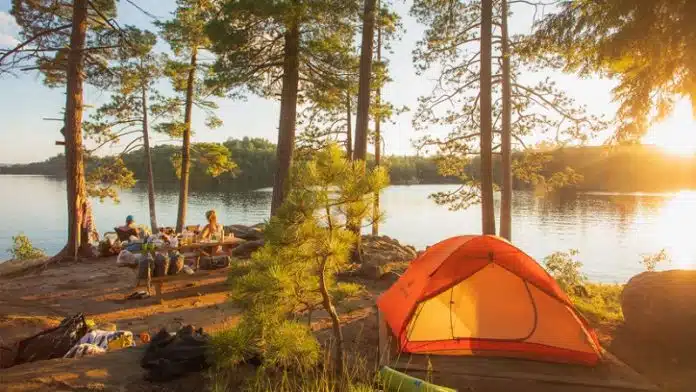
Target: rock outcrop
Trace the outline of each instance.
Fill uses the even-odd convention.
[[[242,243],[235,247],[232,251],[232,256],[238,258],[243,259],[247,259],[251,257],[252,253],[261,248],[264,244],[264,239],[252,241],[247,241]]]
[[[369,236],[362,236],[363,263],[352,272],[369,279],[378,280],[385,276],[386,281],[392,282],[399,278],[397,272],[403,272],[406,263],[416,258],[419,254],[413,246],[400,244],[398,240],[385,236]],[[253,253],[264,245],[263,232],[263,224],[252,226],[236,225],[226,226],[225,231],[233,234],[238,238],[246,240],[232,250],[232,256],[237,258],[244,259],[250,258]],[[397,271],[392,275],[384,276],[396,267]]]
[[[249,241],[255,241],[263,239],[263,234],[264,224],[258,224],[253,226],[249,226],[236,224],[237,225],[230,225],[224,227],[225,233],[232,233],[236,238],[240,238]]]
[[[675,270],[660,272],[645,272],[631,278],[625,287],[622,294],[621,303],[627,329],[647,340],[657,341],[673,346],[682,346],[686,344],[696,345],[693,338],[696,324],[696,271]]]
[[[413,246],[407,245],[402,245],[398,240],[385,236],[362,236],[363,263],[359,268],[357,273],[366,278],[375,280],[379,279],[396,267],[403,267],[404,264],[411,261],[417,257],[417,251]],[[392,275],[389,280],[394,280]]]

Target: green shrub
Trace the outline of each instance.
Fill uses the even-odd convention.
[[[212,335],[210,350],[210,355],[217,370],[233,368],[242,362],[258,354],[258,343],[254,337],[254,331],[247,326],[249,325],[242,322],[235,327],[221,331]]]
[[[210,391],[215,392],[235,392],[239,391],[260,392],[295,392],[299,391],[324,392],[371,392],[380,390],[378,381],[373,370],[367,364],[367,360],[361,357],[351,356],[353,360],[348,363],[345,373],[340,377],[332,368],[321,364],[310,368],[300,369],[280,369],[273,367],[269,367],[265,364],[255,369],[250,367],[221,370],[215,368],[210,374]],[[331,350],[325,350],[323,363],[328,363]]]
[[[320,345],[307,326],[293,321],[283,321],[270,332],[267,337],[266,346],[263,352],[263,359],[266,366],[288,369],[296,369],[303,371],[316,367],[320,356]]]
[[[610,284],[586,283],[585,286],[586,291],[581,295],[571,293],[570,298],[577,309],[595,326],[603,324],[615,324],[624,320],[621,307],[621,295],[624,286],[619,284]]]
[[[660,250],[660,251],[654,254],[645,254],[641,255],[642,259],[640,263],[645,267],[646,271],[653,272],[658,264],[667,263],[671,263],[671,258],[664,248]]]
[[[45,252],[41,249],[34,247],[29,238],[21,233],[17,235],[12,237],[13,243],[12,247],[7,250],[12,255],[13,259],[20,260],[24,260],[40,258],[46,256]]]
[[[568,292],[572,292],[579,288],[584,286],[587,282],[587,277],[580,271],[582,267],[582,263],[575,259],[579,252],[573,248],[566,252],[555,252],[544,258],[543,264],[546,269],[564,291]]]

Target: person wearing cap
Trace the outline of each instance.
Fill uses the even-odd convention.
[[[138,227],[136,227],[133,215],[128,215],[126,218],[126,225],[116,228],[117,233],[119,233],[119,239],[135,237],[139,237],[139,231]]]
[[[126,224],[123,226],[121,227],[125,230],[130,230],[128,229],[134,230],[138,233],[138,229],[135,224],[134,218],[132,215],[128,215],[126,218]]]

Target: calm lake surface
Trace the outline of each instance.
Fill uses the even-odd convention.
[[[665,247],[673,262],[661,268],[696,268],[696,235],[692,227],[696,221],[696,192],[684,192],[665,194],[625,194],[587,193],[568,196],[536,196],[531,192],[517,191],[513,196],[513,242],[539,261],[552,252],[574,248],[580,251],[579,258],[584,264],[583,270],[592,280],[606,282],[623,282],[644,269],[639,263],[642,254],[654,253]],[[28,235],[35,245],[50,254],[59,251],[65,243],[67,218],[64,181],[40,176],[0,175],[0,260],[8,259],[12,236],[19,232]],[[480,208],[476,206],[464,211],[451,212],[447,208],[435,205],[428,197],[430,193],[454,188],[449,185],[390,186],[382,194],[382,207],[387,215],[380,232],[420,249],[451,236],[480,232]],[[203,223],[205,210],[216,209],[223,224],[253,224],[261,222],[269,216],[271,195],[270,189],[231,193],[209,192],[192,192],[189,199],[188,223]],[[134,215],[138,223],[148,223],[147,197],[143,188],[122,192],[120,203],[93,201],[95,219],[99,232],[111,231],[114,226],[122,224],[127,214]],[[160,190],[157,195],[157,214],[160,225],[175,225],[178,194],[173,190]]]

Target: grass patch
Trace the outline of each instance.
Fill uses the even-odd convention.
[[[607,324],[616,324],[623,321],[620,298],[624,285],[618,284],[584,283],[585,292],[569,293],[570,299],[579,311],[595,326]]]
[[[379,390],[375,370],[371,370],[366,360],[359,356],[348,355],[345,364],[347,370],[344,377],[339,377],[330,365],[331,348],[327,347],[323,350],[323,358],[314,367],[293,367],[269,366],[264,363],[260,365],[240,364],[234,367],[220,368],[213,368],[208,375],[208,390],[212,392],[230,392],[234,391],[257,392],[295,392],[299,391],[324,392],[371,392]]]

